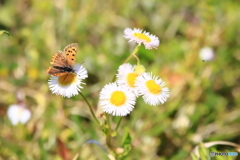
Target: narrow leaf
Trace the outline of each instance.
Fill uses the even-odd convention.
[[[5,33],[6,34],[10,37],[12,37],[10,33],[4,30],[0,30],[0,37]]]

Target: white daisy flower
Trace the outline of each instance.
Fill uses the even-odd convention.
[[[141,45],[142,42],[144,44],[146,49],[151,49],[156,48],[158,47],[160,42],[158,38],[154,35],[150,34],[151,33],[144,31],[143,34],[141,29],[138,29],[134,28],[133,30],[129,28],[126,28],[124,31],[124,37],[127,39],[129,39],[129,42],[133,41],[137,43],[139,44],[137,45]]]
[[[138,77],[137,78],[136,83],[136,87],[141,95],[143,96],[143,100],[146,101],[144,102],[153,106],[154,106],[165,103],[167,99],[169,96],[169,90],[167,87],[163,87],[165,86],[165,84],[162,80],[155,76],[153,77],[151,73],[144,73]]]
[[[31,112],[26,108],[20,105],[14,104],[15,105],[10,105],[9,109],[8,107],[7,115],[10,120],[12,124],[13,125],[17,125],[19,123],[25,124],[30,118],[31,116]]]
[[[116,85],[118,84],[116,83],[110,83],[106,85],[105,85],[103,89],[101,90],[100,95],[100,101],[99,103],[103,110],[105,112],[114,116],[125,116],[130,113],[133,109],[136,102],[136,97],[133,92],[129,91],[130,90],[125,87]]]
[[[76,72],[72,73],[69,73],[65,75],[57,77],[52,75],[48,83],[49,85],[49,87],[53,94],[61,95],[64,97],[65,97],[69,98],[73,96],[78,95],[78,93],[83,87],[82,88],[81,84],[86,84],[82,82],[82,80],[88,77],[87,72],[87,71],[82,65],[76,64],[75,64],[73,68],[73,70]]]
[[[135,71],[136,66],[134,65],[135,66],[130,65],[132,64],[126,63],[122,65],[121,65],[118,70],[118,72],[116,76],[118,78],[117,81],[118,85],[128,88],[131,91],[137,96],[139,95],[138,91],[135,86],[136,79],[138,76],[138,75]]]
[[[199,53],[200,60],[201,59],[204,61],[210,61],[214,59],[215,55],[215,54],[212,48],[208,47],[205,47],[201,49]]]

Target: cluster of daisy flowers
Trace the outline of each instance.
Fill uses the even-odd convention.
[[[84,84],[86,84],[81,81],[88,77],[87,71],[86,68],[79,64],[75,64],[73,68],[74,72],[75,73],[70,73],[70,72],[64,75],[60,76],[51,76],[50,80],[48,81],[49,87],[53,94],[60,95],[61,95],[64,97],[65,97],[69,98],[73,96],[78,95],[78,91],[79,93],[83,87],[80,85]]]
[[[156,76],[152,76],[152,74],[147,72],[137,73],[136,66],[132,66],[130,63],[125,63],[119,67],[117,75],[117,81],[113,83],[108,84],[104,86],[100,93],[100,105],[104,112],[111,114],[115,116],[125,116],[130,113],[133,109],[135,104],[138,97],[142,97],[145,103],[154,106],[162,104],[166,102],[169,95],[169,89],[166,87],[164,82]]]
[[[169,95],[169,89],[166,87],[164,82],[156,76],[153,76],[152,73],[145,72],[145,68],[141,65],[134,66],[128,63],[125,63],[119,67],[118,72],[116,76],[117,77],[117,81],[113,83],[110,83],[104,86],[100,93],[100,101],[99,103],[105,113],[111,114],[115,116],[125,116],[130,113],[133,109],[135,104],[138,97],[142,97],[145,103],[154,106],[162,104],[166,102]],[[124,37],[130,41],[133,41],[139,45],[143,44],[147,50],[148,49],[157,48],[159,44],[159,41],[157,37],[148,33],[139,29],[131,29],[127,28],[124,32]]]

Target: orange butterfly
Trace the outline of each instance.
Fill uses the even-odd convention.
[[[55,76],[61,76],[65,75],[69,73],[73,73],[74,72],[73,67],[75,63],[76,59],[76,57],[78,49],[78,44],[76,43],[74,43],[69,45],[64,48],[64,52],[60,51],[59,51],[54,54],[50,63],[52,66],[53,67],[49,67],[46,71],[46,75],[47,74]]]

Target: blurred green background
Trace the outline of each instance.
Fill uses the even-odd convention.
[[[72,159],[76,153],[80,153],[78,159],[107,159],[105,152],[94,144],[84,144],[88,140],[93,139],[97,140],[105,146],[105,141],[100,129],[92,119],[86,104],[80,95],[69,99],[54,95],[50,92],[47,82],[50,76],[45,74],[45,70],[49,67],[52,55],[57,51],[72,43],[78,43],[79,47],[77,58],[78,63],[84,61],[83,65],[87,68],[89,76],[82,92],[100,114],[100,109],[97,107],[100,89],[106,84],[110,82],[118,67],[134,49],[134,44],[130,44],[123,37],[124,28],[141,28],[159,37],[161,43],[157,50],[146,50],[143,46],[138,54],[142,64],[146,67],[147,71],[159,76],[165,81],[170,90],[170,97],[164,105],[156,106],[150,106],[145,104],[142,99],[138,99],[136,106],[129,116],[124,117],[118,135],[114,140],[115,146],[120,146],[122,137],[125,129],[129,128],[132,140],[132,150],[126,159],[153,160],[151,159],[170,160],[191,159],[190,152],[201,142],[207,142],[221,140],[240,143],[240,30],[240,2],[236,0],[177,1],[171,0],[137,0],[120,1],[108,0],[104,1],[84,0],[53,0],[0,0],[0,29],[10,32],[12,38],[5,34],[0,37],[0,160],[31,160],[35,159],[50,160]],[[20,92],[25,97],[24,101],[33,114],[30,121],[25,125],[12,126],[6,114],[9,105],[17,103],[16,92]],[[216,57],[211,61],[203,62],[199,57],[199,50],[206,46],[213,48]],[[222,151],[236,151],[233,147],[223,146],[216,146],[212,148]],[[135,64],[135,59],[129,62]],[[117,122],[117,117],[113,122]],[[231,157],[236,159],[240,157]]]

